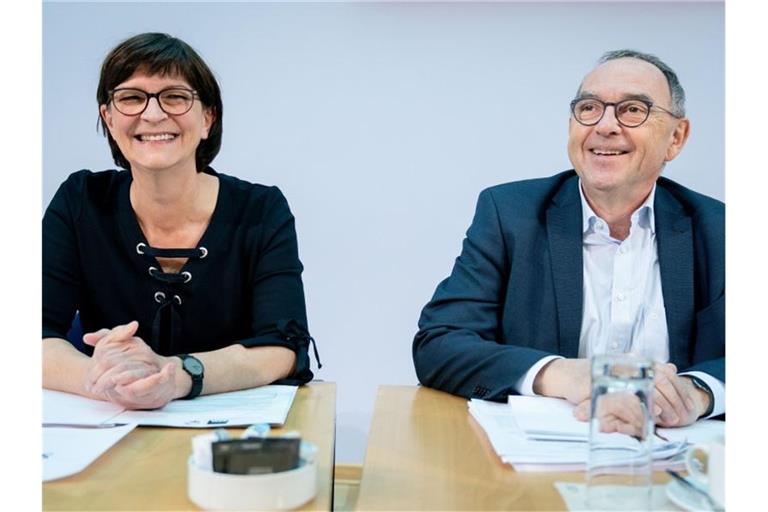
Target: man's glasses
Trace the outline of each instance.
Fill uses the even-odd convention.
[[[112,103],[117,110],[124,115],[129,116],[136,116],[142,114],[146,109],[151,98],[157,98],[160,107],[167,115],[181,115],[186,113],[191,109],[197,95],[196,91],[190,89],[178,87],[173,87],[154,93],[149,93],[140,89],[130,88],[119,88],[111,91],[111,99]]]
[[[632,128],[642,125],[648,118],[652,108],[660,110],[676,118],[681,118],[672,112],[661,107],[655,106],[652,102],[639,99],[629,99],[618,102],[606,102],[593,98],[574,99],[570,104],[572,113],[576,121],[585,126],[594,126],[600,122],[609,106],[614,107],[614,114],[618,123],[625,127]]]

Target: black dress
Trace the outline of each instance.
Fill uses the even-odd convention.
[[[157,354],[166,355],[211,351],[237,343],[247,347],[270,345],[290,348],[296,352],[296,371],[284,383],[304,383],[312,379],[308,357],[309,337],[301,275],[303,267],[298,257],[294,218],[279,188],[252,184],[207,168],[205,172],[218,177],[220,184],[216,206],[208,227],[195,249],[172,253],[149,247],[130,204],[129,191],[132,178],[129,171],[75,172],[62,184],[46,210],[43,221],[43,337],[65,338],[77,310],[84,333],[137,320],[140,324],[137,333]],[[155,257],[189,257],[179,274],[165,274]]]

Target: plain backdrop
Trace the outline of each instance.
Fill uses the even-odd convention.
[[[194,47],[212,68],[223,90],[224,136],[221,152],[212,165],[217,171],[282,189],[296,217],[311,334],[316,338],[323,366],[315,377],[337,383],[337,462],[362,463],[377,385],[417,383],[410,353],[420,311],[440,281],[449,274],[482,189],[502,182],[548,175],[570,168],[566,151],[568,106],[583,76],[605,50],[632,48],[658,55],[676,70],[687,93],[692,135],[681,156],[667,166],[664,175],[721,200],[724,196],[724,14],[723,3],[422,3],[52,3],[43,5],[43,208],[67,175],[79,169],[101,170],[114,167],[106,141],[97,130],[96,88],[100,65],[107,52],[122,40],[140,32],[161,31],[180,37]]]

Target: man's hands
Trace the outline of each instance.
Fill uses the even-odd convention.
[[[135,335],[139,323],[134,321],[127,324],[118,326],[112,329],[104,329],[84,335],[84,343],[95,347],[91,360],[92,364],[85,383],[86,392],[104,400],[113,402],[130,409],[152,409],[162,407],[175,397],[180,396],[176,388],[176,375],[177,365],[168,358],[158,355],[140,338]]]
[[[696,388],[690,379],[684,376],[677,375],[677,368],[672,363],[654,363],[655,390],[653,396],[653,416],[656,424],[663,427],[678,427],[692,424],[707,410],[710,398],[706,393]],[[590,412],[590,368],[588,359],[556,359],[549,363],[539,372],[534,381],[534,392],[541,395],[563,398],[576,405],[573,413],[579,420],[588,421]],[[636,423],[632,420],[637,416],[630,412],[635,408],[633,404],[610,401],[597,413],[606,419],[606,424],[615,426],[610,431],[637,431],[643,422]],[[628,425],[621,425],[622,421]]]
[[[539,372],[534,380],[533,391],[539,395],[563,398],[574,404],[578,404],[589,399],[591,392],[590,361],[586,359],[564,359],[555,359],[546,364]]]

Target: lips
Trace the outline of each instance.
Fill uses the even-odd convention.
[[[597,148],[593,148],[588,151],[597,156],[618,156],[629,153],[627,151],[619,149]]]
[[[172,133],[155,133],[151,134],[140,134],[135,136],[134,138],[142,142],[146,142],[169,141],[173,140],[179,135]]]

